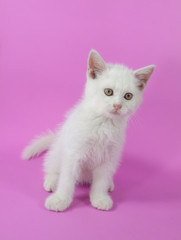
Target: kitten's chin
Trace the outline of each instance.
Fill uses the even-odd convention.
[[[114,112],[109,113],[114,116],[120,116],[121,114],[122,113],[116,111]]]
[[[106,115],[107,117],[113,119],[117,119],[122,117],[122,114],[120,112],[116,111],[110,111],[112,112],[107,112]]]
[[[110,111],[112,112],[108,112],[107,117],[112,118],[110,119],[114,119],[125,118],[123,117],[127,118],[128,117],[133,113],[129,112],[124,112],[124,113],[120,111]]]

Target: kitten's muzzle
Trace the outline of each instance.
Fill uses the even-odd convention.
[[[113,105],[113,106],[116,110],[117,111],[122,108],[122,105],[114,104]]]

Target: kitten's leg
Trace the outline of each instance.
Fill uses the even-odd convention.
[[[63,211],[69,207],[72,201],[75,185],[76,180],[75,176],[76,172],[75,161],[74,164],[70,164],[68,163],[68,159],[66,159],[67,162],[63,166],[61,170],[61,174],[60,174],[57,187],[56,192],[51,195],[46,199],[45,206],[48,209],[54,211]]]
[[[43,185],[45,190],[48,191],[55,191],[57,184],[59,176],[60,168],[60,158],[61,154],[59,149],[50,149],[50,150],[45,157],[44,166],[44,170],[45,174],[44,179],[44,185]]]
[[[52,191],[53,193],[56,189],[57,184],[59,175],[58,173],[53,172],[51,173],[47,173],[45,176],[45,178],[43,186],[46,191],[50,192]]]
[[[109,185],[108,191],[111,192],[114,190],[114,183],[112,179]]]
[[[106,163],[104,163],[104,164],[96,168],[93,172],[93,180],[90,193],[90,199],[92,206],[93,206],[98,209],[104,210],[108,210],[112,208],[113,202],[111,198],[108,193],[108,191],[110,187],[110,182],[112,182],[112,172],[109,171],[109,165]]]

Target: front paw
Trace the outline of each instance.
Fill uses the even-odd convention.
[[[97,194],[99,195],[95,195],[91,196],[90,200],[93,207],[94,207],[101,210],[110,210],[112,208],[113,204],[113,202],[111,198],[108,194],[101,194],[103,195]]]
[[[54,193],[48,197],[45,202],[45,206],[48,210],[57,211],[63,211],[67,209],[70,205],[72,200],[68,198],[64,197],[63,198],[60,194],[56,193]]]

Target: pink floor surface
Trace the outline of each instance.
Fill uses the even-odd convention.
[[[0,235],[1,240],[33,239],[54,240],[88,239],[156,240],[181,240],[181,116],[180,110],[181,98],[181,69],[180,65],[181,55],[181,30],[180,1],[136,1],[82,1],[0,0],[0,114]],[[89,187],[77,187],[74,201],[69,210],[62,213],[47,211],[44,207],[44,202],[48,194],[43,189],[42,156],[27,162],[20,159],[21,151],[33,136],[49,128],[55,128],[56,124],[62,121],[65,113],[80,97],[84,87],[88,51],[93,48],[100,52],[106,61],[115,62],[122,62],[134,69],[153,64],[157,66],[144,94],[144,102],[136,114],[129,122],[122,164],[115,176],[115,191],[111,194],[114,201],[114,208],[108,212],[95,210],[90,204],[88,196]]]

